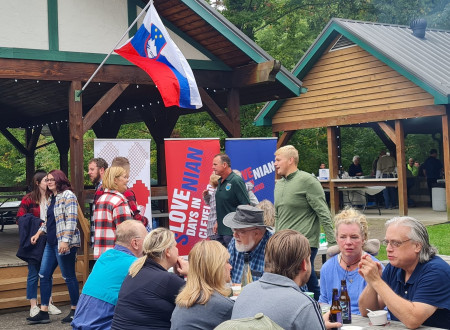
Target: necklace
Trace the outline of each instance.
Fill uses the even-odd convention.
[[[350,267],[358,263],[359,263],[361,258],[355,262],[351,264],[347,264],[347,263],[344,259],[342,255],[343,254],[340,254],[340,258],[346,266],[345,275],[345,279],[349,281],[351,283],[353,282],[353,278],[349,278],[348,274],[349,272]]]

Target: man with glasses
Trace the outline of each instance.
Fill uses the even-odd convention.
[[[382,273],[381,265],[370,258],[363,258],[359,264],[359,273],[366,280],[367,284],[359,299],[359,308],[362,315],[367,316],[367,309],[377,310],[387,306],[393,320],[400,320],[407,328],[415,328],[424,325],[448,329],[450,320],[450,266],[438,256],[436,248],[430,245],[427,230],[418,220],[410,217],[396,217],[386,222],[386,233],[384,242],[390,264],[388,264]]]
[[[128,273],[128,269],[135,260],[143,255],[143,242],[146,235],[147,231],[142,222],[134,220],[126,220],[117,226],[115,247],[103,253],[97,261],[83,288],[75,313],[72,323],[73,329],[109,329],[111,326],[115,306],[117,302],[119,291],[123,281]]]
[[[245,267],[249,267],[252,280],[256,281],[262,276],[264,269],[264,253],[266,244],[268,240],[272,235],[264,223],[263,210],[249,205],[238,205],[236,212],[232,212],[226,215],[223,220],[224,225],[230,228],[233,232],[233,236],[228,247],[230,255],[230,263],[232,267],[231,274],[232,283],[241,284],[242,275]]]

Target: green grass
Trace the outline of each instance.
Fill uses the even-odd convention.
[[[445,255],[450,255],[450,223],[444,223],[446,224],[432,225],[427,227],[430,239],[431,244],[438,248],[438,253]],[[377,254],[377,259],[382,260],[387,260],[386,247],[382,245],[381,246],[378,256]]]

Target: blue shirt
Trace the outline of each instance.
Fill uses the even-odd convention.
[[[264,271],[264,257],[265,247],[268,240],[272,235],[267,229],[264,235],[259,243],[254,250],[250,252],[250,261],[249,263],[252,274],[253,281],[257,281],[262,275]],[[244,253],[236,251],[235,242],[235,238],[232,238],[228,247],[228,251],[230,254],[230,263],[232,267],[231,273],[231,277],[232,283],[241,283],[241,279],[244,265]]]
[[[394,292],[403,298],[413,302],[420,302],[434,306],[439,308],[422,324],[424,325],[449,329],[450,323],[450,266],[443,260],[439,257],[435,256],[427,262],[423,264],[419,263],[406,283],[405,282],[405,271],[388,264],[385,269],[382,275],[383,280],[389,285]],[[391,317],[394,321],[399,319],[390,310]]]

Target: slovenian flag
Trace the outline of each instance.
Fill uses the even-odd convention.
[[[165,106],[177,106],[182,108],[197,109],[203,106],[201,100],[193,73],[186,59],[170,37],[152,3],[142,24],[134,37],[130,39],[122,46],[114,51],[118,54],[147,72],[156,85],[159,90]]]

